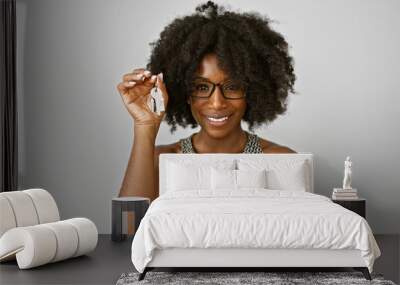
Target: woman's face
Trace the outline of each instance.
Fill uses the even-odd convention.
[[[191,111],[193,116],[204,132],[205,131],[209,136],[216,137],[223,137],[233,131],[237,131],[240,127],[241,120],[246,110],[246,102],[245,98],[232,100],[224,98],[221,92],[221,86],[216,86],[209,99],[189,97],[188,102],[191,107]],[[202,60],[196,73],[196,84],[204,81],[208,81],[216,84],[224,82],[225,83],[229,78],[218,66],[217,61],[218,63],[217,57],[213,54],[208,54]],[[213,121],[208,117],[218,117],[216,118],[228,117],[223,121]]]

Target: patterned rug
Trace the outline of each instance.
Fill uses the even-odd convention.
[[[163,285],[164,284],[180,285],[189,284],[211,284],[215,285],[220,284],[226,285],[241,284],[266,284],[270,285],[319,284],[339,285],[352,284],[363,284],[396,285],[394,282],[384,279],[381,274],[371,274],[372,281],[366,280],[361,272],[165,272],[149,271],[143,280],[138,281],[139,273],[134,272],[128,273],[123,273],[118,280],[116,285],[151,284]]]

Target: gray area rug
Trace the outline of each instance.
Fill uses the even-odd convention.
[[[151,271],[147,272],[144,280],[138,281],[139,273],[134,272],[128,273],[123,273],[118,280],[116,285],[151,284],[163,285],[164,284],[180,285],[187,284],[211,284],[215,285],[220,284],[226,285],[239,284],[271,284],[276,285],[280,284],[284,285],[301,284],[327,284],[331,285],[360,284],[375,284],[396,285],[394,282],[384,279],[381,274],[371,274],[372,280],[366,280],[361,272],[163,272]]]

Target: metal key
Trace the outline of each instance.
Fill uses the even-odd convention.
[[[154,101],[154,104],[152,104],[152,107],[149,106],[150,108],[153,112],[157,112],[158,115],[160,115],[162,111],[165,111],[164,102],[164,100],[161,91],[158,87],[153,87],[150,93],[151,97]]]

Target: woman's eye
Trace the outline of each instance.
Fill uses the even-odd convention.
[[[208,85],[204,84],[200,84],[196,85],[196,90],[199,91],[208,91],[209,89]]]
[[[240,89],[239,85],[235,84],[226,84],[228,85],[224,86],[224,89],[229,90],[235,91]]]

